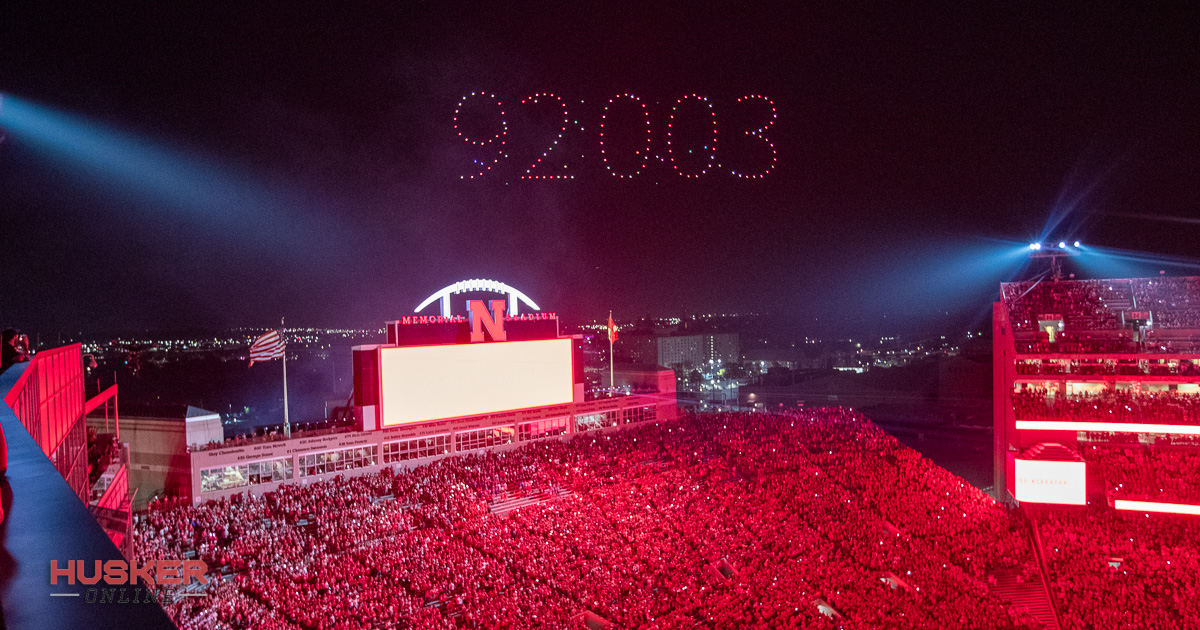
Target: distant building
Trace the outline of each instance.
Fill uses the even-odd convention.
[[[755,364],[764,372],[773,367],[779,367],[789,369],[796,369],[802,367],[807,367],[804,362],[803,353],[794,348],[787,348],[783,349],[751,347],[744,350],[742,356],[743,362]]]
[[[700,366],[712,361],[730,363],[742,361],[737,333],[715,334],[709,333],[685,335],[660,335],[647,332],[622,333],[613,349],[618,361],[633,364],[666,366],[672,368],[684,366]]]
[[[633,393],[652,393],[670,397],[674,397],[676,390],[676,377],[674,371],[659,366],[638,364],[616,364],[612,373],[617,388]],[[606,370],[602,370],[600,382],[602,387],[606,389],[610,387],[608,381],[610,373]]]
[[[703,334],[657,337],[657,364],[669,367],[692,365],[696,367],[714,360],[727,363],[738,362],[741,357],[740,353],[739,338],[736,333],[727,333],[715,334],[708,333]]]
[[[632,364],[651,365],[664,365],[659,362],[658,347],[659,335],[648,332],[632,332],[628,333],[621,331],[618,341],[614,345],[613,350],[618,362],[624,362]]]

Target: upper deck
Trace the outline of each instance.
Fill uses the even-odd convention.
[[[1007,310],[1017,353],[1025,355],[1053,356],[1101,354],[1127,360],[1150,354],[1162,358],[1166,354],[1181,359],[1194,355],[1200,357],[1200,277],[1157,277],[1147,278],[1051,281],[1047,280],[1001,283],[1002,301]]]

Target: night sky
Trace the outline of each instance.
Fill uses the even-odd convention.
[[[303,5],[293,2],[58,6],[6,3],[0,11],[0,126],[8,138],[0,146],[0,324],[38,331],[269,325],[285,314],[292,325],[369,325],[409,312],[421,299],[450,282],[475,276],[505,281],[568,319],[747,311],[794,314],[798,325],[819,333],[939,324],[943,315],[975,315],[1021,267],[1009,253],[1032,239],[1079,239],[1095,246],[1173,256],[1197,254],[1200,140],[1200,21],[1195,10],[1152,9],[1136,3],[1073,9],[1005,3],[951,3],[914,10],[901,3],[731,3],[719,9],[700,3],[452,3],[393,1]],[[568,173],[573,179],[521,180],[526,170],[556,138],[562,116],[547,96],[525,105],[520,100],[547,91],[564,99],[569,128],[536,172]],[[481,95],[466,99],[458,123],[467,137],[488,138],[506,124],[505,157],[481,177],[466,179],[498,156],[497,141],[477,148],[455,134],[455,105],[471,93],[495,94],[505,113]],[[682,173],[704,169],[715,114],[715,161],[700,177],[681,177],[666,160],[671,106],[687,94],[671,127],[672,150]],[[766,133],[779,161],[762,179],[738,178],[732,171],[763,172],[772,164],[766,141],[744,134],[771,120],[767,102],[747,95],[769,96],[778,114]],[[640,97],[651,126],[628,98],[612,106],[601,156],[600,117],[609,99],[627,92]]]

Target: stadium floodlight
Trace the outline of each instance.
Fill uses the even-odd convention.
[[[1081,247],[1081,245],[1080,241],[1074,241],[1073,245],[1077,248]]]
[[[1052,241],[1045,245],[1039,242],[1030,244],[1031,253],[1029,255],[1031,259],[1049,259],[1051,278],[1056,282],[1061,280],[1063,275],[1060,258],[1065,257],[1080,256],[1081,252],[1078,248],[1074,249],[1068,248],[1066,241],[1059,241],[1056,248]]]

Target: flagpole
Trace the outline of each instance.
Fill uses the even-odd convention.
[[[283,371],[283,386],[284,408],[284,425],[285,437],[290,438],[290,426],[288,405],[287,384],[286,355],[286,339],[284,323],[284,318],[281,317],[281,336],[283,340],[283,355],[282,359]]]
[[[609,322],[610,326],[608,335],[610,343],[610,391],[615,393],[614,363],[613,344],[612,311],[610,310]]]

